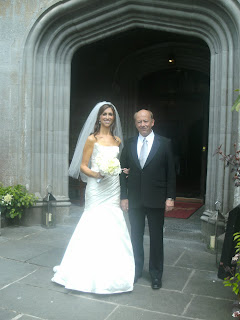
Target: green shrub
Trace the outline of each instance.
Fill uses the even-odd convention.
[[[236,247],[235,245],[236,250],[236,254],[235,255],[232,259],[232,263],[233,267],[226,267],[225,270],[229,272],[232,275],[229,277],[224,279],[224,286],[228,286],[232,287],[232,291],[237,295],[239,295],[240,289],[240,232],[238,232],[234,234],[234,240],[236,243]]]
[[[0,185],[0,202],[1,210],[5,215],[8,218],[13,218],[17,216],[21,218],[25,208],[28,208],[32,206],[36,203],[37,199],[37,197],[33,194],[28,192],[28,190],[24,186],[19,184],[17,185],[5,187],[1,184]]]

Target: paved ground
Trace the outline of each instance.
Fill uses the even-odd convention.
[[[73,204],[71,216],[64,225],[60,225],[53,229],[45,229],[40,226],[28,227],[7,227],[3,229],[0,238],[0,320],[31,320],[35,319],[48,320],[155,320],[183,320],[187,319],[224,320],[232,319],[231,315],[232,305],[235,298],[230,288],[224,287],[221,280],[217,278],[217,270],[215,262],[215,255],[211,254],[201,240],[199,211],[187,220],[166,218],[165,243],[165,265],[162,289],[154,291],[151,289],[146,262],[143,277],[135,286],[133,292],[115,295],[95,295],[69,291],[50,281],[53,275],[52,268],[60,262],[75,225],[79,217],[80,208]],[[146,231],[145,241],[146,261],[148,256],[149,244],[149,238]]]

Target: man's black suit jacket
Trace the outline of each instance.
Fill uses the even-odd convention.
[[[141,206],[152,208],[164,208],[166,199],[171,198],[175,199],[176,193],[176,181],[174,160],[171,145],[171,141],[168,139],[155,134],[151,150],[144,166],[142,170],[139,162],[137,152],[137,145],[138,137],[130,138],[126,143],[123,149],[120,160],[122,168],[131,168],[127,178],[123,172],[120,177],[121,185],[121,199],[129,199],[129,208],[137,208]]]

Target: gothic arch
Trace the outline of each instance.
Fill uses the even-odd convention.
[[[239,19],[238,14],[240,7],[238,1],[212,0],[177,0],[169,1],[125,0],[100,2],[96,0],[73,0],[69,1],[61,1],[44,13],[35,23],[25,43],[24,56],[22,72],[22,104],[20,117],[23,135],[22,144],[19,148],[19,157],[22,162],[20,174],[30,186],[32,191],[37,191],[43,196],[47,185],[52,184],[57,200],[68,201],[68,146],[70,91],[70,66],[73,53],[82,46],[123,31],[139,27],[171,32],[200,38],[207,43],[211,54],[210,75],[210,106],[209,147],[206,206],[207,210],[214,210],[214,203],[217,198],[223,201],[223,207],[225,211],[234,203],[229,191],[229,173],[224,171],[223,164],[211,156],[217,145],[222,144],[226,152],[230,152],[233,137],[238,131],[237,124],[234,120],[235,132],[232,131],[232,114],[229,107],[233,101],[233,89],[239,87]]]

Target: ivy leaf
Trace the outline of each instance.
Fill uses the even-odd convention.
[[[231,110],[234,111],[235,109],[238,113],[239,112],[240,106],[240,96],[239,94],[233,105]]]
[[[231,283],[224,282],[224,286],[228,287],[226,286],[232,286]]]

